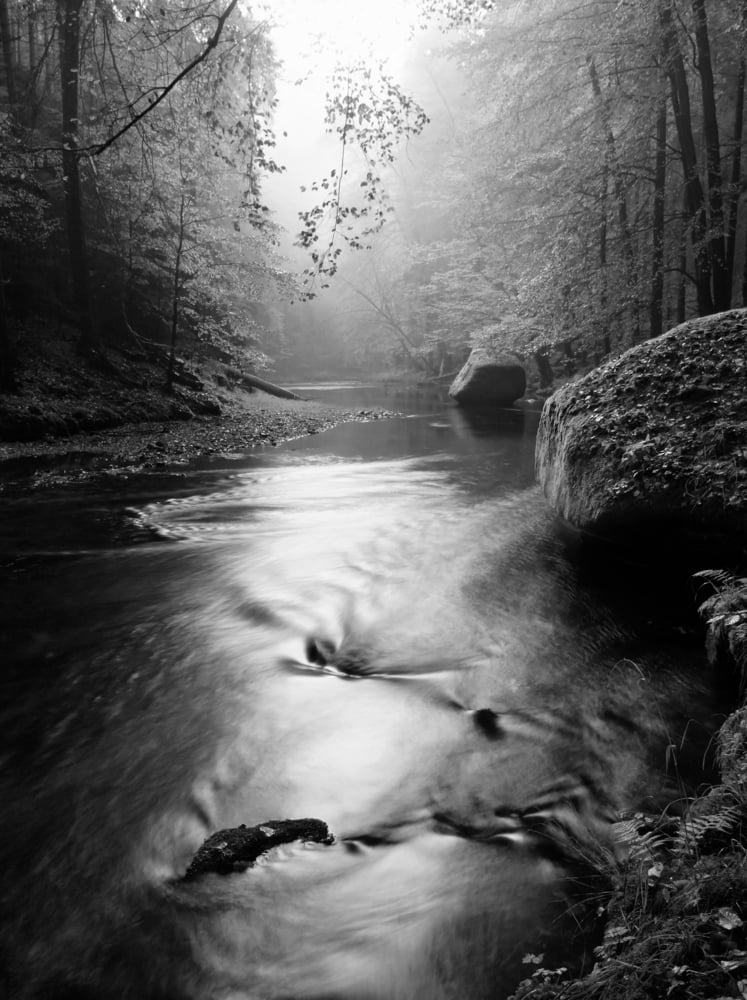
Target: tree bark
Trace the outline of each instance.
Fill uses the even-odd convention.
[[[714,312],[714,304],[711,289],[711,275],[710,258],[707,242],[707,215],[705,197],[698,170],[696,148],[692,127],[691,106],[686,70],[673,19],[672,0],[662,0],[660,8],[660,25],[666,70],[669,78],[672,104],[678,137],[685,184],[686,207],[693,249],[696,288],[699,315],[707,315]]]
[[[178,237],[175,259],[172,304],[171,333],[171,340],[166,382],[166,390],[171,393],[173,389],[175,359],[179,314],[179,296],[181,280],[181,268],[185,231],[185,193],[182,189],[180,200]]]
[[[547,350],[541,350],[534,353],[534,358],[538,369],[540,388],[543,389],[548,388],[552,385],[554,378],[554,373]]]
[[[736,87],[731,180],[728,205],[727,221],[726,266],[732,282],[732,293],[735,280],[734,268],[735,269],[739,198],[741,185],[741,170],[745,85],[747,77],[747,61],[743,53],[740,59]]]
[[[680,252],[680,263],[678,275],[676,310],[676,321],[677,325],[684,323],[686,316],[688,272],[688,234],[689,228],[686,196],[683,195],[683,207],[681,217]]]
[[[11,107],[15,106],[17,99],[14,62],[12,46],[8,0],[0,0],[0,33],[2,37],[2,53],[5,72],[8,100]]]
[[[599,257],[601,288],[600,293],[600,304],[603,327],[603,349],[606,356],[611,350],[611,341],[608,314],[608,286],[607,263],[608,224],[607,217],[608,187],[608,163],[603,164],[601,188],[601,219],[599,229]]]
[[[705,6],[705,0],[692,0],[695,28],[695,38],[698,57],[698,68],[701,84],[704,136],[705,140],[710,218],[709,230],[710,234],[709,248],[713,288],[713,304],[716,311],[722,311],[729,308],[731,300],[731,279],[726,263],[720,145],[710,44]]]
[[[36,11],[33,4],[29,3],[27,11],[27,20],[26,24],[27,32],[28,58],[28,83],[27,87],[29,100],[35,113],[37,98],[36,88],[37,66],[37,38]]]
[[[34,7],[31,3],[28,8],[27,15],[28,66],[33,86],[33,74],[37,64],[37,55],[36,12]]]
[[[606,167],[612,174],[614,195],[617,203],[617,212],[624,258],[626,263],[628,291],[637,297],[638,274],[630,224],[626,192],[618,158],[615,138],[593,56],[587,56],[587,65],[593,92],[599,107],[601,120],[604,131],[607,154]],[[640,340],[640,324],[638,318],[637,303],[634,307],[634,321],[633,340]]]
[[[65,198],[66,226],[74,300],[80,326],[79,348],[87,354],[99,347],[93,323],[88,275],[87,253],[83,217],[79,166],[78,135],[80,14],[83,0],[61,0],[59,7],[61,96],[62,104],[62,162],[65,181]]]
[[[663,331],[664,249],[667,148],[667,99],[663,85],[657,113],[653,208],[652,219],[652,262],[649,334],[651,338],[659,336]]]
[[[246,387],[257,388],[271,395],[281,398],[300,400],[304,398],[294,393],[290,390],[286,389],[253,375],[245,374],[242,378],[240,384]]]

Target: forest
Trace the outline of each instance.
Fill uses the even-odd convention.
[[[299,997],[590,1000],[747,998],[747,401],[747,156],[743,156],[747,49],[746,0],[0,0],[0,631],[4,658],[0,790],[0,995],[27,998]],[[521,377],[519,390],[498,402],[458,399],[453,380],[475,348]]]
[[[273,41],[273,11],[232,0],[57,0],[0,0],[0,192],[0,350],[2,383],[12,389],[14,347],[28,329],[74,330],[83,355],[111,347],[156,352],[169,386],[178,359],[216,358],[249,371],[407,372],[433,378],[456,370],[474,345],[518,355],[544,387],[693,316],[721,311],[747,302],[747,223],[743,145],[747,2],[729,0],[422,0],[401,64],[340,57],[327,79],[325,117],[330,161],[302,185],[307,200],[291,221],[264,193],[288,166],[276,157],[277,84],[282,67]]]

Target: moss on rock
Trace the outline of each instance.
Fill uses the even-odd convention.
[[[536,467],[538,478],[551,504],[569,523],[586,531],[612,536],[650,526],[655,534],[700,551],[733,550],[736,562],[747,546],[747,310],[736,310],[685,323],[662,336],[635,347],[558,390],[545,404],[538,434]]]

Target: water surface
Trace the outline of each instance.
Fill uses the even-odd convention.
[[[124,478],[102,477],[80,486],[2,500],[4,692],[0,735],[4,944],[9,996],[259,999],[501,998],[530,970],[528,953],[566,962],[579,955],[593,861],[615,850],[612,825],[620,809],[657,808],[701,778],[698,765],[720,707],[708,688],[699,643],[663,611],[651,573],[626,593],[580,569],[532,480],[536,409],[509,409],[470,419],[433,391],[317,385],[301,391],[343,404],[401,409],[403,418],[354,424],[247,456],[207,460],[199,467]],[[325,819],[336,838],[332,846],[290,844],[244,873],[180,880],[202,839],[221,828],[305,815]]]

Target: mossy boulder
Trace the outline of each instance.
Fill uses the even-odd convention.
[[[523,366],[513,356],[497,357],[483,349],[477,348],[471,352],[467,361],[455,378],[449,390],[449,396],[462,406],[471,407],[503,406],[509,405],[524,395],[526,388],[526,375]]]
[[[597,536],[638,538],[671,543],[693,552],[695,560],[706,551],[733,565],[744,561],[747,543],[747,310],[741,309],[690,321],[659,337],[639,345],[558,390],[545,404],[539,427],[536,456],[536,475],[553,507],[572,525]]]

